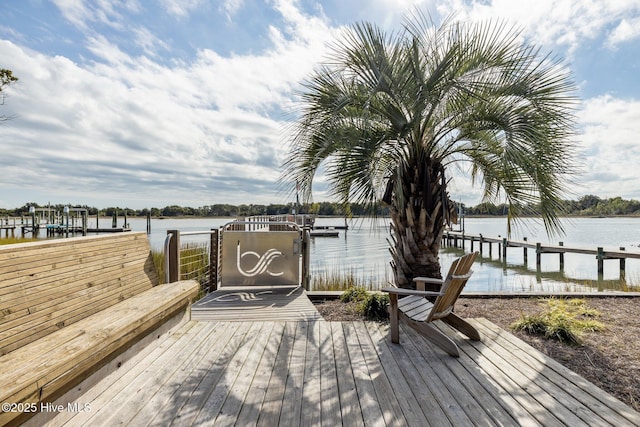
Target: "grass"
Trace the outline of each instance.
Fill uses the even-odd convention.
[[[515,330],[520,330],[535,335],[539,335],[565,343],[576,345],[581,345],[581,335],[585,332],[595,332],[604,329],[604,324],[595,319],[601,316],[598,311],[588,307],[585,299],[564,299],[550,298],[552,299],[543,300],[546,304],[546,310],[538,314],[530,315],[522,315],[520,319],[511,325]]]
[[[337,270],[332,271],[324,271],[321,273],[312,275],[310,289],[316,291],[344,291],[353,288],[362,288],[369,291],[376,290],[381,288],[380,283],[372,278],[366,279],[352,271],[347,273]]]
[[[14,244],[18,243],[22,243],[29,242],[37,240],[38,239],[33,238],[19,237],[3,237],[5,238],[0,238],[0,245]]]
[[[209,270],[209,251],[207,243],[188,243],[182,245],[180,251],[180,280],[187,280],[192,279],[199,282],[202,286],[210,280],[208,276]],[[159,279],[159,283],[165,283],[165,256],[163,251],[153,250],[151,252],[155,269]]]

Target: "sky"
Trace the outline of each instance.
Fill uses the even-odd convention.
[[[20,82],[5,89],[0,102],[0,115],[12,118],[0,124],[0,208],[17,208],[27,203],[87,205],[102,208],[116,206],[137,209],[175,205],[197,207],[219,203],[242,204],[288,203],[294,199],[277,184],[288,149],[287,125],[294,120],[300,85],[327,56],[328,46],[347,27],[361,21],[371,21],[387,31],[399,30],[404,16],[418,8],[438,21],[452,14],[462,20],[501,19],[521,27],[525,38],[547,52],[564,58],[578,87],[578,160],[582,171],[569,199],[592,193],[603,198],[618,196],[640,200],[640,0],[116,0],[0,0],[0,68],[11,69]],[[449,188],[451,197],[470,206],[481,202],[480,186],[473,187],[464,170],[455,171]],[[314,189],[314,201],[329,200],[325,178],[319,174]]]

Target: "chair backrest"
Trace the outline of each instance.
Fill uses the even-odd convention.
[[[444,317],[451,313],[454,305],[472,273],[471,267],[479,252],[474,252],[465,255],[453,262],[444,281],[440,292],[444,295],[438,296],[430,313],[427,319],[429,321]]]

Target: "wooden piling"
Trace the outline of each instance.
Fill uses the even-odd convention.
[[[219,278],[218,276],[218,272],[219,242],[219,234],[218,229],[211,229],[210,240],[210,249],[209,272],[209,288],[208,292],[212,292],[218,289],[218,285]]]
[[[597,256],[596,254],[597,260],[597,271],[599,275],[602,275],[604,270],[604,251],[602,247],[598,247],[597,250]]]

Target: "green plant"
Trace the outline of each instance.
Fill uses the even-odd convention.
[[[370,319],[378,320],[387,318],[388,316],[387,308],[389,301],[388,295],[377,292],[370,292],[362,287],[353,287],[344,291],[340,298],[343,303],[356,303],[356,312]]]
[[[368,280],[362,277],[363,276],[354,271],[346,272],[338,270],[333,271],[324,271],[318,274],[313,274],[310,288],[316,291],[344,291],[356,287],[364,288],[370,290],[374,288],[378,288],[379,284],[372,278]]]
[[[547,338],[555,339],[561,342],[577,345],[581,343],[581,334],[584,332],[595,332],[603,329],[604,325],[600,322],[592,318],[601,316],[599,312],[588,307],[585,299],[569,299],[569,300],[553,298],[545,301],[547,307],[545,311],[534,315],[522,315],[520,320],[516,321],[512,326],[515,330],[521,330],[534,335],[542,335]]]
[[[180,277],[182,280],[193,279],[199,281],[201,284],[206,281],[209,267],[209,260],[208,245],[201,243],[186,243],[181,246],[180,253]],[[151,249],[151,254],[156,273],[160,284],[165,283],[165,255],[163,251]]]
[[[358,286],[354,286],[356,287],[351,287],[344,291],[340,297],[340,300],[345,303],[352,302],[362,302],[368,296],[368,292],[365,288]]]
[[[165,256],[163,251],[159,251],[152,248],[151,253],[152,259],[158,279],[158,283],[161,284],[165,283]]]
[[[389,298],[387,294],[377,293],[367,293],[366,297],[358,305],[358,310],[368,318],[379,320],[388,318],[388,314],[387,307],[389,303]]]

